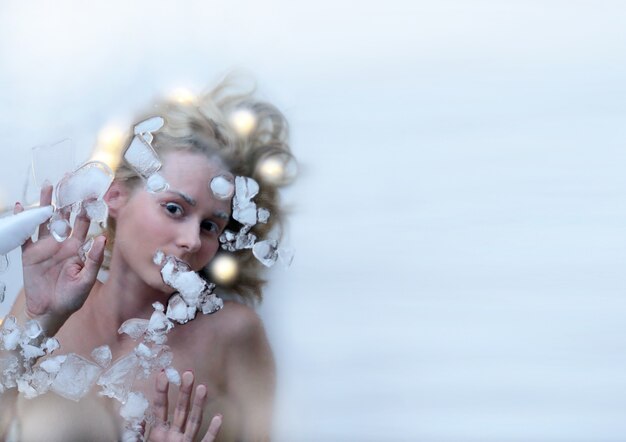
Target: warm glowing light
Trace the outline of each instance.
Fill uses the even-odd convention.
[[[223,253],[215,257],[212,262],[210,268],[212,282],[225,285],[232,283],[237,277],[239,270],[238,262],[232,255]]]
[[[115,170],[119,163],[125,137],[125,133],[118,125],[109,125],[101,130],[98,135],[96,147],[95,147],[90,159],[94,161],[100,161],[108,165],[113,170]]]
[[[172,100],[182,104],[191,104],[196,102],[196,97],[190,90],[183,88],[176,88],[171,92],[170,96]]]
[[[297,166],[292,156],[283,152],[282,154],[275,154],[267,157],[261,161],[258,167],[258,173],[263,181],[276,185],[283,185],[292,181],[295,177],[297,173]]]
[[[255,128],[257,124],[257,119],[255,114],[251,110],[247,109],[238,109],[231,114],[229,119],[231,125],[238,134],[243,137],[248,136]]]

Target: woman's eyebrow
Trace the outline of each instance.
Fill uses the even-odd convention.
[[[180,191],[170,189],[169,192],[176,194],[179,196],[189,204],[192,206],[196,206],[196,200],[192,198],[192,197],[185,193]]]

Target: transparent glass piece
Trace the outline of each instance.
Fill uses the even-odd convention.
[[[1,256],[0,254],[0,273],[5,273],[9,266],[9,262],[8,257],[6,254],[2,254]]]
[[[139,123],[134,126],[134,132],[136,135],[141,134],[148,132],[155,132],[162,128],[164,124],[164,120],[161,116],[156,116],[147,119]]]
[[[94,238],[89,238],[88,240],[84,242],[78,250],[78,255],[82,262],[86,262],[87,255],[89,252],[94,242]]]
[[[103,345],[96,348],[90,353],[95,362],[97,362],[101,367],[106,368],[110,366],[112,358],[112,354],[109,345]]]
[[[74,143],[71,139],[66,139],[51,145],[44,145],[33,147],[31,151],[32,163],[32,171],[36,187],[40,188],[47,182],[53,185],[59,182],[67,172],[75,169],[74,156]]]
[[[64,208],[85,200],[96,199],[101,199],[108,189],[114,177],[113,172],[108,165],[99,161],[91,161],[84,164],[69,175],[67,175],[57,184],[55,194],[58,208]]]
[[[77,401],[87,394],[96,381],[102,370],[99,366],[76,354],[70,352],[62,365],[51,386],[51,390],[59,395],[72,400]]]
[[[235,190],[235,186],[230,177],[226,175],[219,175],[212,179],[209,186],[214,196],[218,199],[223,200],[230,199],[233,195]]]
[[[169,185],[165,179],[160,173],[155,172],[149,176],[146,183],[146,187],[149,192],[154,193],[163,192],[169,189]]]
[[[255,174],[261,177],[262,181],[273,185],[280,186],[291,183],[297,175],[298,171],[298,166],[294,157],[288,152],[277,152],[268,155],[259,162],[256,169]]]
[[[124,154],[125,159],[136,171],[142,177],[147,180],[149,177],[160,169],[162,164],[152,146],[139,135],[136,135],[131,142]]]
[[[260,241],[254,244],[252,251],[255,257],[264,265],[268,267],[272,267],[276,262],[278,258],[277,247],[277,241],[272,239],[268,240]]]

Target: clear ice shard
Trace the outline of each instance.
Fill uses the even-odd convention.
[[[211,314],[216,312],[222,309],[224,305],[222,299],[218,297],[214,294],[210,294],[205,296],[201,299],[200,308],[203,314]]]
[[[134,353],[130,353],[115,362],[112,366],[103,373],[97,381],[97,384],[102,387],[100,394],[109,397],[114,398],[121,402],[125,401],[135,379],[139,368],[139,360]]]
[[[195,317],[196,307],[189,307],[180,295],[174,294],[169,300],[166,314],[167,318],[171,319],[179,323],[183,324],[187,322]]]
[[[161,129],[164,124],[164,119],[159,116],[155,116],[138,123],[134,127],[134,134],[138,135],[141,134],[155,132]]]
[[[112,182],[114,175],[109,166],[104,163],[97,161],[91,161],[84,164],[72,173],[64,177],[56,186],[56,204],[58,208],[64,208],[85,200],[97,200],[103,197]]]
[[[147,327],[147,332],[149,336],[159,336],[164,335],[170,331],[174,326],[174,325],[166,316],[164,312],[164,306],[160,303],[157,302],[152,305],[156,309],[152,314]]]
[[[60,356],[49,357],[44,360],[40,363],[40,367],[48,373],[50,374],[54,374],[58,373],[63,363],[66,359],[68,355],[58,355]]]
[[[151,174],[147,179],[146,186],[148,191],[152,193],[156,193],[165,191],[169,188],[169,184],[167,182],[164,177],[163,177],[157,172]]]
[[[86,262],[87,255],[93,244],[94,240],[93,236],[92,238],[90,238],[81,245],[78,250],[78,255],[82,262]]]
[[[53,337],[51,337],[46,339],[42,345],[42,349],[43,349],[49,354],[60,348],[60,345],[57,339]]]
[[[224,175],[219,175],[212,179],[209,186],[213,194],[217,199],[224,200],[231,198],[234,192],[235,187],[232,181],[228,176]]]
[[[4,302],[6,290],[6,285],[4,282],[0,281],[0,303]]]
[[[89,219],[95,222],[103,224],[106,223],[108,215],[108,207],[106,203],[101,198],[96,200],[91,200],[84,203],[83,206]]]
[[[51,386],[51,390],[59,395],[69,399],[77,401],[87,394],[96,381],[102,370],[99,366],[74,353],[69,353],[64,361]]]
[[[106,368],[110,366],[112,358],[112,354],[109,345],[103,345],[96,348],[90,353],[95,362],[97,362],[101,367]]]
[[[34,339],[41,335],[43,331],[38,321],[34,320],[28,320],[24,326],[23,333],[26,337],[30,339]]]
[[[256,205],[252,200],[257,194],[259,190],[259,186],[257,182],[251,178],[247,177],[237,176],[235,179],[235,194],[233,200],[233,211],[232,215],[234,219],[247,226],[252,226],[256,224],[257,220],[257,210]]]
[[[6,254],[2,254],[1,256],[0,254],[0,273],[4,273],[8,269],[9,263],[8,257]]]
[[[162,164],[152,146],[140,135],[136,135],[131,142],[128,148],[124,153],[124,157],[129,164],[133,167],[140,176],[147,180],[149,177],[160,169]]]
[[[122,324],[118,330],[119,335],[120,334],[124,333],[128,335],[133,339],[137,339],[144,335],[148,328],[149,321],[145,319],[133,318],[126,321]]]
[[[137,421],[139,423],[144,420],[146,410],[147,410],[149,403],[145,396],[139,392],[129,392],[126,401],[120,409],[120,416],[125,420],[133,423]]]
[[[53,216],[48,225],[49,230],[54,238],[58,242],[63,242],[68,238],[71,231],[71,227],[69,221],[62,217],[55,217]]]
[[[278,258],[278,254],[277,250],[278,244],[276,240],[269,239],[271,240],[266,240],[255,243],[252,249],[254,256],[264,265],[268,267],[272,267],[276,262]]]

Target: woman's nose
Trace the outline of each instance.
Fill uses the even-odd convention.
[[[200,249],[201,245],[200,228],[198,224],[189,222],[191,223],[185,223],[181,228],[177,238],[177,246],[182,249],[187,253],[192,253]]]

